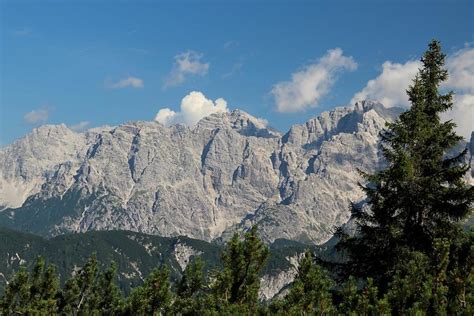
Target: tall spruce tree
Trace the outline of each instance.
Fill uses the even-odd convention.
[[[452,108],[452,91],[442,95],[439,91],[440,84],[448,78],[448,73],[443,67],[445,59],[438,41],[433,40],[421,60],[422,66],[407,92],[412,107],[401,115],[395,122],[387,124],[386,130],[381,131],[382,151],[388,166],[384,170],[371,174],[362,173],[367,183],[363,188],[367,196],[368,209],[355,206],[351,209],[358,228],[356,236],[350,238],[341,227],[337,232],[340,238],[337,248],[347,254],[348,259],[342,270],[342,276],[373,277],[378,285],[384,290],[404,249],[430,255],[434,253],[434,241],[439,238],[450,240],[454,239],[459,231],[458,223],[470,213],[474,197],[474,188],[463,181],[463,177],[470,166],[462,163],[467,150],[454,155],[452,151],[462,138],[454,133],[455,124],[450,121],[443,122],[440,118],[440,114]]]

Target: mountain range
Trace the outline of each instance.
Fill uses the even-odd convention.
[[[285,135],[269,127],[260,120],[240,110],[216,113],[202,119],[194,126],[176,125],[166,127],[156,122],[139,121],[126,123],[115,127],[99,127],[78,134],[64,125],[46,125],[38,127],[25,137],[0,149],[0,226],[48,237],[52,237],[71,232],[86,232],[96,230],[125,230],[166,237],[185,236],[210,242],[226,240],[232,233],[257,224],[263,239],[269,243],[281,238],[309,244],[322,244],[331,238],[334,227],[346,223],[350,216],[349,203],[363,200],[363,194],[357,183],[361,180],[358,170],[371,172],[384,165],[379,149],[379,133],[388,121],[393,121],[403,110],[399,108],[386,108],[378,102],[364,101],[352,106],[337,108],[299,125],[293,125]],[[469,150],[466,158],[473,165],[474,136],[470,141],[460,144]],[[473,173],[466,175],[466,181],[473,182]]]

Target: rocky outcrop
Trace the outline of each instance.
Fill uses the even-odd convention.
[[[387,109],[375,102],[361,102],[352,107],[340,108],[324,113],[302,125],[295,125],[283,136],[263,122],[242,111],[237,110],[230,113],[217,113],[203,119],[194,127],[175,125],[168,128],[156,122],[130,122],[116,127],[90,130],[84,133],[75,133],[63,125],[39,127],[24,138],[0,150],[0,204],[4,210],[0,214],[0,225],[49,236],[74,231],[123,229],[165,236],[183,235],[204,240],[225,239],[234,231],[258,224],[262,235],[269,243],[278,238],[285,238],[310,243],[322,243],[331,237],[333,227],[346,222],[350,214],[348,208],[349,202],[359,200],[363,196],[357,184],[359,178],[357,169],[371,171],[379,167],[378,134],[387,120],[393,120],[400,111],[396,109]]]

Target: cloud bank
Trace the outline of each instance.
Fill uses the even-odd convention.
[[[457,125],[457,132],[468,139],[473,129],[474,107],[474,48],[467,47],[458,51],[451,55],[447,56],[446,65],[449,75],[448,80],[441,86],[442,90],[455,90],[454,105],[452,110],[442,114],[443,119],[452,119]],[[382,66],[382,70],[380,75],[374,79],[369,81],[364,88],[353,96],[351,103],[366,99],[374,99],[378,100],[388,107],[398,106],[409,107],[410,105],[406,91],[417,73],[422,63],[418,61],[409,61],[403,64],[386,61]]]
[[[277,110],[280,112],[295,112],[318,106],[321,98],[328,94],[328,93],[342,71],[353,71],[357,68],[357,64],[351,56],[348,57],[343,55],[343,51],[339,48],[326,51],[328,52],[315,63],[306,66],[301,70],[292,74],[291,80],[278,83],[273,86],[271,93],[274,97]]]
[[[447,81],[440,87],[444,90],[455,90],[454,105],[452,110],[442,114],[443,120],[452,119],[457,125],[457,132],[464,137],[469,138],[474,127],[472,123],[474,119],[474,48],[470,47],[466,47],[446,57],[446,68],[448,69],[449,77]],[[406,91],[417,73],[422,63],[418,61],[409,61],[403,64],[386,61],[382,66],[382,71],[378,77],[369,81],[365,87],[354,95],[351,101],[352,104],[358,101],[366,99],[373,99],[378,100],[388,107],[398,106],[409,107],[410,105]]]
[[[217,112],[228,112],[227,103],[224,99],[220,98],[213,101],[211,99],[207,99],[203,93],[196,91],[192,91],[182,99],[180,106],[180,111],[176,112],[168,108],[164,108],[159,110],[155,117],[155,121],[156,121],[166,126],[169,126],[174,124],[181,123],[192,126],[198,122],[202,118]]]
[[[204,54],[192,51],[188,51],[183,53],[179,54],[174,57],[175,61],[172,69],[170,73],[167,77],[165,81],[164,87],[166,88],[176,86],[186,81],[189,76],[204,76],[208,73],[210,65],[209,63],[200,62]]]
[[[354,95],[350,102],[353,104],[358,101],[369,99],[374,99],[379,101],[387,107],[392,107],[402,105],[408,105],[409,103],[408,97],[406,91],[417,73],[421,63],[418,61],[409,61],[403,64],[387,61],[382,64],[382,71],[380,75],[374,79],[370,80],[362,90]]]
[[[142,88],[144,87],[144,83],[142,79],[136,77],[130,76],[126,78],[125,78],[114,83],[112,82],[106,82],[106,87],[110,89],[121,89],[129,87],[136,88]]]
[[[46,121],[49,117],[49,109],[46,107],[41,107],[41,108],[34,110],[31,111],[25,114],[23,118],[27,123],[32,124],[42,123]]]

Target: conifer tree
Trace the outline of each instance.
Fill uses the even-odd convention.
[[[198,257],[187,265],[180,280],[178,282],[176,288],[176,300],[173,305],[174,314],[187,315],[201,315],[209,312],[212,304],[209,297],[205,291],[206,287],[206,282],[203,269],[204,263],[200,256]]]
[[[173,296],[170,289],[169,270],[168,266],[162,266],[162,267],[154,269],[145,280],[143,285],[133,290],[129,298],[129,312],[133,315],[160,315],[165,314],[170,311],[172,300],[173,302]]]
[[[58,299],[59,281],[55,267],[52,264],[47,266],[43,257],[38,257],[34,265],[31,273],[28,273],[25,266],[21,266],[20,269],[11,282],[8,284],[1,302],[1,314],[7,315],[12,314],[54,314],[58,312]]]
[[[431,273],[431,266],[428,257],[422,253],[418,252],[407,252],[403,254],[406,259],[397,264],[392,282],[390,283],[386,298],[390,305],[393,314],[398,315],[417,315],[427,313],[431,308],[431,304],[433,297],[433,292],[435,280]]]
[[[8,284],[5,290],[1,303],[1,315],[23,314],[27,314],[30,297],[30,286],[28,278],[28,273],[25,266],[20,266],[19,270]]]
[[[189,298],[199,293],[203,289],[205,280],[203,271],[204,263],[200,257],[198,257],[187,265],[184,272],[182,277],[177,285],[177,296],[184,298]]]
[[[97,287],[97,283],[99,275],[99,269],[96,254],[93,254],[87,261],[85,265],[78,271],[78,273],[68,280],[65,285],[65,288],[62,295],[62,309],[65,313],[74,315],[81,314],[91,314],[97,312],[100,299]]]
[[[124,307],[124,303],[121,292],[116,283],[117,266],[116,266],[115,262],[112,262],[107,270],[101,274],[99,279],[97,288],[98,292],[99,301],[98,308],[103,315],[115,315],[123,311]]]
[[[306,251],[299,264],[298,273],[290,289],[289,293],[285,299],[280,309],[291,314],[300,315],[321,315],[330,314],[335,311],[332,302],[332,296],[330,292],[333,285],[332,281],[322,269],[321,267],[315,264],[313,256],[310,251]]]
[[[255,312],[257,308],[258,298],[258,293],[260,286],[260,278],[259,274],[265,263],[269,253],[268,247],[259,239],[256,225],[250,231],[246,233],[243,242],[236,233],[227,244],[223,252],[221,257],[223,265],[223,269],[217,274],[214,286],[214,291],[218,304],[232,304],[245,305]]]
[[[440,118],[440,114],[452,108],[452,92],[443,95],[438,91],[440,84],[448,78],[448,74],[444,67],[445,56],[441,51],[440,42],[433,40],[421,59],[422,67],[407,91],[411,105],[410,109],[402,114],[395,122],[387,124],[387,128],[381,133],[382,149],[387,164],[387,168],[374,174],[362,174],[368,182],[363,188],[367,196],[369,210],[353,206],[353,216],[357,225],[357,234],[353,237],[348,237],[340,227],[337,233],[341,239],[336,248],[347,254],[347,261],[342,270],[342,277],[353,275],[360,278],[373,277],[375,282],[385,291],[386,287],[394,272],[394,267],[401,258],[402,250],[418,251],[431,257],[435,252],[434,239],[444,238],[450,241],[454,239],[458,230],[458,222],[470,214],[474,196],[474,187],[464,182],[462,177],[470,167],[462,163],[466,151],[452,154],[452,150],[462,138],[454,133],[455,124],[450,121],[443,122]]]
[[[470,315],[474,314],[474,228],[472,228],[468,234],[462,234],[455,242],[450,244],[450,258],[447,269],[448,301],[448,314],[453,315],[462,311],[466,315]]]

